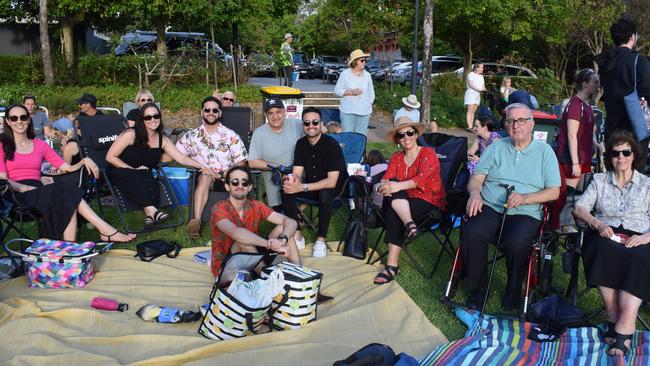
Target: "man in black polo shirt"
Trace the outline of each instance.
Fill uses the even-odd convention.
[[[318,201],[319,218],[317,238],[313,251],[313,257],[326,257],[327,248],[325,240],[333,210],[332,204],[335,198],[340,192],[344,182],[348,176],[342,151],[336,140],[322,133],[321,113],[317,108],[309,107],[302,112],[303,127],[306,136],[299,139],[296,144],[294,155],[293,177],[288,177],[283,184],[282,201],[285,214],[294,220],[298,220],[298,208],[296,202],[296,197],[303,197]]]

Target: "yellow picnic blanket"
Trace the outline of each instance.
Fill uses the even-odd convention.
[[[114,250],[93,260],[97,271],[94,279],[84,289],[48,289],[28,288],[25,276],[0,283],[0,364],[19,365],[180,365],[331,365],[334,361],[344,358],[368,343],[377,342],[390,345],[396,353],[403,352],[419,357],[426,355],[437,345],[447,342],[445,336],[431,323],[397,283],[380,286],[371,284],[378,268],[333,252],[325,258],[311,258],[309,249],[303,251],[303,264],[324,273],[321,293],[336,297],[333,301],[318,305],[318,320],[298,330],[266,333],[235,340],[215,341],[207,339],[197,333],[200,322],[185,324],[161,324],[144,322],[134,313],[144,304],[173,306],[196,311],[198,305],[208,303],[213,281],[208,265],[194,262],[193,255],[208,248],[182,249],[180,256],[174,259],[160,257],[149,263],[141,262],[130,250]],[[110,298],[129,305],[126,313],[97,310],[90,307],[91,299],[96,296]]]

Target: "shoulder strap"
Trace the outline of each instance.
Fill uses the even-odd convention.
[[[635,59],[634,68],[634,92],[638,91],[637,90],[636,86],[637,80],[637,64],[639,56],[639,54],[637,54]]]

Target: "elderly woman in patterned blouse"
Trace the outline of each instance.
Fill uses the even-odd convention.
[[[647,282],[650,277],[650,233],[650,179],[637,171],[640,158],[638,144],[630,132],[616,132],[608,139],[606,150],[607,158],[605,162],[608,172],[595,174],[592,181],[576,205],[573,215],[590,226],[584,241],[583,256],[587,285],[597,286],[604,301],[608,323],[605,341],[610,344],[609,355],[627,355],[635,328],[636,317],[641,303],[650,299],[650,286]]]
[[[399,117],[396,122],[396,127],[385,136],[389,141],[400,144],[402,150],[392,156],[388,167],[379,186],[378,191],[385,196],[383,206],[386,228],[385,241],[389,247],[387,263],[384,270],[375,277],[374,283],[379,285],[391,282],[397,275],[399,271],[398,261],[405,235],[409,239],[417,235],[417,227],[414,221],[423,219],[434,210],[442,207],[444,198],[444,191],[440,174],[440,165],[437,155],[432,148],[418,146],[416,139],[424,132],[424,125],[412,121],[407,117]]]

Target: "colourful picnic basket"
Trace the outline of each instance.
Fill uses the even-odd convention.
[[[94,269],[92,263],[92,258],[105,252],[110,249],[113,243],[101,243],[87,242],[79,243],[59,240],[43,239],[33,241],[26,239],[15,239],[8,242],[6,247],[10,255],[21,257],[24,263],[29,286],[41,288],[83,288],[94,278]],[[29,247],[21,251],[16,251],[8,248],[13,242],[31,242]]]
[[[285,298],[276,298],[273,302],[270,314],[271,320],[269,323],[275,330],[284,330],[297,329],[316,320],[317,314],[317,303],[319,290],[322,278],[322,273],[309,268],[287,262],[283,262],[276,265],[263,269],[261,277],[264,278],[268,277],[273,270],[280,268],[284,275],[285,285]]]

